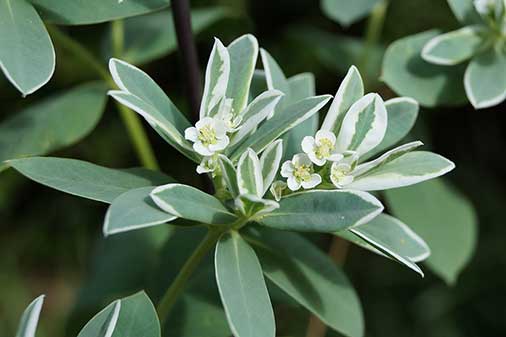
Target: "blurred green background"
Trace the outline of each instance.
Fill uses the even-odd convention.
[[[14,336],[19,316],[31,299],[41,293],[48,294],[37,336],[42,337],[74,336],[91,316],[114,298],[145,288],[155,301],[199,236],[198,230],[173,234],[166,243],[167,228],[158,228],[118,235],[106,240],[102,238],[101,228],[106,206],[72,196],[35,184],[11,170],[0,172],[0,336]],[[457,168],[448,178],[458,190],[468,197],[477,210],[479,230],[475,254],[454,285],[448,285],[426,268],[424,279],[400,265],[355,247],[351,248],[344,268],[358,291],[365,313],[367,336],[387,337],[426,336],[434,337],[473,336],[506,336],[506,276],[506,230],[503,213],[506,202],[506,160],[502,157],[506,143],[506,126],[505,104],[476,112],[470,105],[421,110],[414,133],[433,149],[457,163]],[[244,33],[253,33],[263,47],[270,51],[289,76],[306,71],[315,73],[318,93],[334,93],[349,65],[356,62],[365,76],[369,90],[377,90],[385,99],[397,96],[379,79],[382,54],[385,47],[397,39],[432,28],[447,30],[459,27],[445,0],[391,0],[379,43],[362,55],[366,18],[345,29],[324,16],[316,0],[208,0],[191,2],[193,8],[216,6],[226,8],[197,38],[201,67],[205,65],[215,35],[226,43]],[[76,158],[111,167],[139,166],[126,132],[113,105],[110,101],[97,127],[79,143],[51,155]],[[212,278],[207,278],[210,263],[206,263],[193,281],[196,285],[181,305],[169,336],[203,336],[198,327],[209,329],[205,336],[220,336],[226,325],[214,300],[216,295]],[[55,41],[57,66],[54,78],[41,90],[25,99],[0,75],[0,122],[26,106],[57,91],[97,77],[89,68],[67,52]],[[142,66],[182,110],[189,112],[185,95],[185,76],[178,53],[174,51]],[[194,173],[194,165],[171,148],[150,129],[146,128],[163,170],[181,182],[198,185],[200,181]],[[275,297],[279,336],[304,336],[308,313],[292,305],[280,294]],[[110,24],[97,25],[62,28],[68,34],[85,45],[105,62],[109,52],[104,51]],[[317,237],[316,242],[326,251],[329,238]],[[145,39],[151,38],[147,28],[141,31]]]

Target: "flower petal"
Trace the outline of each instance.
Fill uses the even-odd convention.
[[[214,124],[214,120],[210,117],[205,117],[195,123],[196,128],[199,129],[200,129],[210,124]]]
[[[326,130],[319,130],[316,134],[315,138],[317,142],[321,142],[319,141],[323,139],[328,139],[334,146],[336,142],[336,137],[334,133],[330,131]]]
[[[199,132],[198,131],[196,127],[190,127],[185,130],[185,139],[195,142],[197,141]]]
[[[283,163],[281,169],[281,176],[287,178],[292,176],[294,168],[292,162],[288,160]]]
[[[322,166],[326,163],[326,159],[324,158],[318,158],[315,153],[316,152],[312,152],[308,153],[308,156],[313,163],[319,166]]]
[[[308,166],[313,164],[307,154],[301,153],[293,156],[292,163],[296,166],[306,165]]]
[[[215,144],[210,144],[209,146],[209,150],[214,151],[212,152],[220,151],[226,148],[229,143],[229,139],[227,136],[223,136],[225,137],[218,138]]]
[[[297,191],[301,186],[300,182],[298,182],[296,178],[292,176],[293,177],[289,177],[287,181],[288,188],[293,191]]]
[[[209,156],[213,154],[213,152],[211,151],[206,147],[199,141],[198,141],[193,144],[193,149],[198,153],[201,155],[205,156]]]
[[[302,149],[304,152],[309,154],[309,153],[314,151],[315,143],[315,138],[314,138],[310,136],[305,136],[302,141],[301,144]]]
[[[322,179],[320,175],[315,173],[311,175],[311,179],[308,181],[303,181],[302,183],[302,187],[305,189],[310,189],[315,187],[321,183]]]
[[[343,154],[335,152],[334,152],[326,159],[333,162],[341,161],[344,158]]]

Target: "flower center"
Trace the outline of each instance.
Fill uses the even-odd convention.
[[[334,168],[332,171],[332,178],[337,181],[341,181],[344,178],[348,176],[351,170],[351,168],[346,166],[341,166],[343,167]]]
[[[329,157],[333,148],[333,144],[332,143],[329,139],[325,138],[320,140],[318,145],[316,148],[315,155],[318,159],[322,159],[327,158]]]
[[[311,179],[311,175],[312,169],[310,165],[301,165],[297,167],[296,167],[293,173],[293,176],[299,181],[308,181]]]
[[[210,125],[205,125],[205,126],[199,129],[199,133],[198,138],[201,143],[205,146],[211,145],[216,143],[217,141],[216,133],[214,128]]]

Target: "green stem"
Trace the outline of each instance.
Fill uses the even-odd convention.
[[[159,169],[157,161],[147,136],[140,119],[136,113],[118,103],[116,105],[127,130],[128,134],[139,160],[144,167],[155,170]],[[54,26],[50,26],[48,29],[52,37],[56,41],[66,50],[72,54],[75,58],[95,71],[108,85],[112,89],[117,89],[116,85],[106,69],[95,56],[79,43]],[[115,21],[112,28],[113,32],[112,37],[113,48],[115,56],[121,56],[123,47],[123,27],[121,21]]]
[[[224,231],[223,229],[215,229],[213,228],[209,230],[207,234],[195,250],[185,263],[172,283],[163,296],[157,307],[157,310],[162,326],[168,317],[170,311],[176,302],[179,296],[182,292],[188,280],[195,270],[201,261],[215,245]]]

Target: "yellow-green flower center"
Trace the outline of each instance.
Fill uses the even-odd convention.
[[[205,146],[211,145],[216,143],[217,141],[216,133],[214,128],[210,125],[205,125],[205,126],[199,129],[199,133],[198,138],[201,143]]]
[[[309,165],[299,165],[301,166],[297,166],[293,172],[293,176],[299,181],[308,181],[311,179],[312,167]]]
[[[332,170],[332,178],[337,181],[341,181],[341,180],[349,175],[350,171],[351,170],[346,167],[340,167]]]
[[[333,150],[333,146],[332,142],[329,139],[325,138],[319,141],[319,145],[316,148],[315,155],[318,159],[322,159],[327,158],[331,155],[331,151]]]

